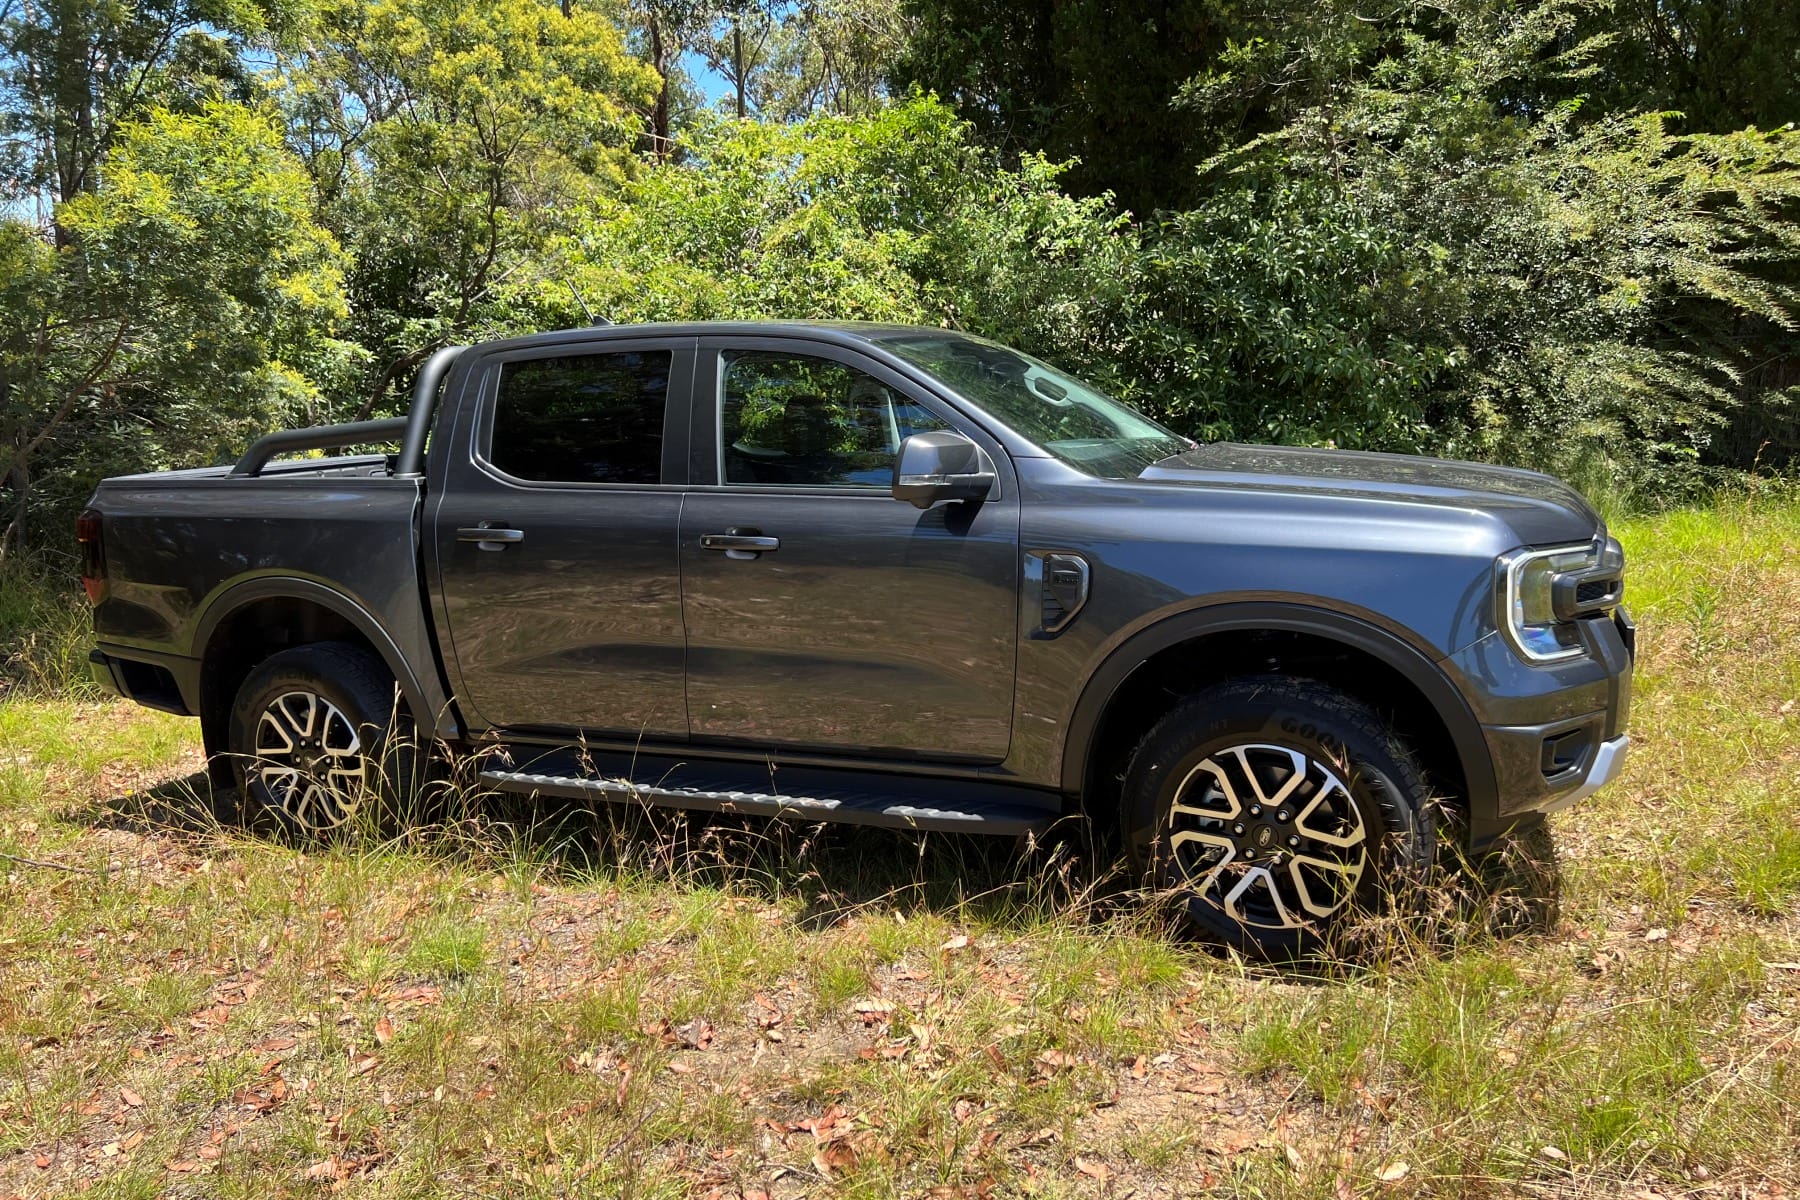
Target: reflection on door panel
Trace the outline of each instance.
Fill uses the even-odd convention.
[[[867,751],[909,758],[1000,761],[1010,743],[1017,614],[1017,500],[1011,497],[976,506],[944,505],[923,512],[889,494],[894,456],[903,437],[949,425],[927,407],[853,366],[827,358],[764,350],[724,350],[718,401],[722,488],[691,493],[683,507],[681,549],[689,649],[688,700],[692,736],[827,751]],[[775,543],[759,553],[722,554],[702,539],[753,535]]]
[[[461,673],[461,695],[485,723],[506,728],[575,728],[624,735],[685,735],[686,719],[682,682],[685,659],[675,541],[681,494],[660,487],[663,431],[674,354],[658,349],[530,359],[503,364],[485,457],[497,471],[544,486],[522,486],[478,469],[447,491],[438,514],[445,601]],[[516,530],[522,538],[495,551],[457,539],[457,531],[484,525]],[[629,486],[603,488],[555,485],[597,483]]]

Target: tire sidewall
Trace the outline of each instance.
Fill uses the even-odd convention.
[[[1318,685],[1284,680],[1265,684],[1233,684],[1203,692],[1164,717],[1142,741],[1127,770],[1122,805],[1125,839],[1141,878],[1155,890],[1174,892],[1184,916],[1205,932],[1239,948],[1273,955],[1314,948],[1354,917],[1352,910],[1376,911],[1433,858],[1433,826],[1424,809],[1425,785],[1417,765],[1371,711]],[[1229,747],[1253,742],[1297,751],[1338,770],[1362,816],[1374,848],[1352,905],[1319,928],[1284,930],[1246,927],[1231,919],[1217,903],[1186,889],[1166,850],[1170,811],[1178,785],[1205,759]]]

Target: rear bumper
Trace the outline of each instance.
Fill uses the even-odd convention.
[[[100,646],[89,654],[90,672],[96,683],[107,691],[144,706],[184,716],[196,715],[198,694],[198,664],[190,659],[136,650],[121,652],[120,647]]]

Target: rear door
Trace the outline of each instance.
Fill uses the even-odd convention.
[[[686,467],[685,442],[695,338],[605,339],[496,353],[475,368],[476,402],[462,404],[443,486],[438,489],[433,530],[438,553],[440,610],[448,632],[448,669],[464,713],[479,725],[516,731],[581,732],[610,737],[684,737],[688,731],[683,686],[685,654],[676,541]]]
[[[897,373],[846,348],[796,339],[702,338],[694,392],[692,487],[682,513],[680,551],[688,642],[688,714],[694,739],[903,758],[996,763],[1005,757],[1010,740],[1018,612],[1018,494],[1004,451],[985,434]],[[908,434],[949,427],[972,435],[999,465],[996,493],[981,505],[944,504],[924,512],[890,495],[894,450]]]

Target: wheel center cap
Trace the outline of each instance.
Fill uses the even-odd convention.
[[[1257,827],[1254,833],[1254,842],[1258,848],[1266,849],[1272,845],[1275,839],[1274,831],[1267,825]]]

